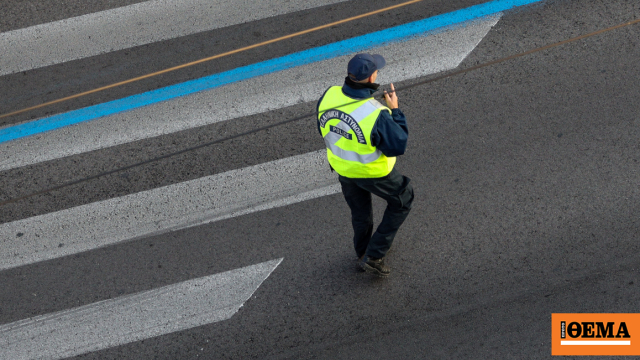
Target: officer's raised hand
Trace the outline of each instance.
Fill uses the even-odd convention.
[[[395,89],[393,84],[390,84],[392,92],[390,95],[387,91],[384,91],[384,95],[387,105],[390,109],[394,109],[398,108],[398,98],[396,94]]]

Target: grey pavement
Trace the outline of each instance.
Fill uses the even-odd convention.
[[[372,358],[409,359],[551,359],[551,312],[638,312],[640,275],[639,160],[640,25],[635,25],[399,93],[400,105],[409,120],[410,141],[407,153],[398,160],[398,169],[412,179],[416,198],[413,211],[399,232],[388,258],[392,271],[390,279],[375,279],[357,269],[351,244],[350,213],[340,193],[332,195],[2,271],[0,281],[0,325],[281,258],[281,264],[231,319],[79,356],[83,359],[302,359],[349,359]],[[265,131],[112,177],[0,208],[2,223],[139,191],[323,149],[313,119],[290,126],[285,137],[278,130]],[[460,67],[467,67],[639,18],[640,3],[621,0],[555,0],[507,13]],[[234,134],[308,112],[316,105],[310,102],[232,122],[220,123],[0,173],[0,197],[5,198],[223,136]],[[384,18],[332,29],[316,36],[328,42],[478,2],[424,1],[413,11],[398,11]],[[101,81],[117,80],[140,70],[109,71],[114,54],[86,62],[89,70],[107,66],[105,73],[79,72],[76,85],[65,88],[68,93]],[[316,45],[312,36],[252,54],[242,61],[252,62]],[[281,30],[267,20],[237,27],[261,33]],[[150,89],[193,76],[199,71],[139,85]],[[305,28],[313,22],[291,18],[281,31]],[[13,76],[0,78],[22,95],[30,92]],[[56,77],[44,78],[34,88],[57,86]],[[136,87],[117,91],[103,98],[125,96],[140,89]],[[300,19],[323,18],[312,10],[300,13]],[[71,70],[61,63],[56,75],[64,79]],[[183,55],[165,56],[160,62],[183,61]],[[371,1],[372,8],[396,2]],[[383,205],[376,202],[376,217],[379,221]],[[231,60],[215,64],[221,68],[233,66]],[[152,54],[140,50],[140,62]],[[41,76],[47,68],[23,76]],[[17,105],[42,100],[36,96]],[[407,85],[429,77],[394,84]],[[61,17],[52,10],[51,19]]]

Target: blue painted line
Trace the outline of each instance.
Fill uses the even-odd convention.
[[[495,0],[486,3],[387,29],[280,57],[174,85],[112,101],[5,128],[0,130],[0,143],[48,131],[118,113],[186,95],[271,73],[381,46],[396,42],[405,41],[418,36],[423,36],[445,28],[514,8],[542,1],[543,0]]]

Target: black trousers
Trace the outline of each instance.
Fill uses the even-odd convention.
[[[414,197],[413,189],[409,178],[402,175],[394,169],[387,176],[380,178],[350,178],[339,176],[343,194],[351,210],[354,233],[354,246],[358,258],[364,254],[375,259],[384,257],[389,249],[399,228],[409,214]],[[387,205],[383,218],[376,231],[373,235],[373,214],[371,194],[378,196],[387,201]]]

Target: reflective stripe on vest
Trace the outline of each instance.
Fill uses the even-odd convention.
[[[360,154],[356,152],[343,149],[334,144],[343,137],[335,132],[329,132],[324,138],[325,143],[327,148],[331,150],[333,154],[345,160],[354,161],[364,164],[367,164],[376,160],[383,154],[377,148],[373,153],[367,154]],[[373,104],[369,101],[368,101],[349,114],[354,120],[358,123],[374,112],[378,111],[378,107]],[[335,126],[348,133],[351,129],[343,120]]]

